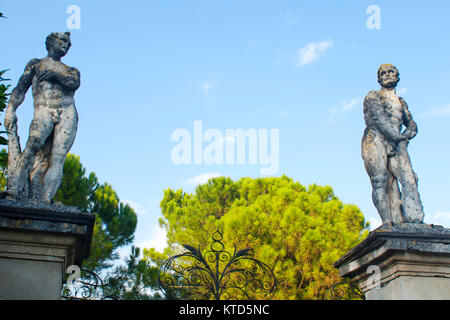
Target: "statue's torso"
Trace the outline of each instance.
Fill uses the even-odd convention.
[[[384,97],[386,102],[385,109],[385,111],[388,115],[391,121],[391,124],[398,129],[400,133],[402,127],[403,121],[403,105],[399,98],[395,93],[394,91],[383,91],[385,92],[381,93]]]
[[[74,96],[74,92],[66,89],[63,85],[56,80],[46,80],[38,81],[38,77],[47,70],[51,70],[61,74],[68,74],[70,68],[59,61],[55,61],[48,58],[44,58],[39,61],[35,68],[35,73],[32,82],[32,88],[35,107],[46,107],[55,109],[60,108],[67,108],[75,105]]]
[[[400,98],[392,91],[381,91],[372,91],[367,95],[371,97],[371,104],[364,106],[364,116],[367,127],[370,130],[374,130],[380,135],[379,131],[377,127],[377,121],[381,120],[376,118],[380,116],[373,110],[375,107],[379,107],[377,109],[384,113],[388,120],[391,126],[395,128],[400,133],[402,129],[403,123],[403,110],[404,106]],[[375,103],[378,106],[374,106]]]

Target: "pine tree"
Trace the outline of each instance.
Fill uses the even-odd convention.
[[[311,185],[307,188],[287,177],[283,176],[278,178],[243,178],[236,182],[228,178],[221,177],[212,179],[206,184],[198,186],[194,194],[188,194],[180,190],[165,190],[161,206],[163,216],[160,220],[160,225],[166,229],[169,247],[161,254],[152,249],[144,249],[144,255],[149,262],[160,265],[164,259],[186,250],[180,246],[186,243],[193,247],[206,248],[211,242],[211,236],[217,228],[223,231],[225,248],[232,249],[235,244],[238,249],[251,248],[255,258],[263,262],[273,269],[278,281],[278,290],[273,299],[323,299],[328,289],[334,284],[342,281],[332,264],[350,249],[368,235],[368,225],[361,212],[355,205],[342,203],[334,194],[330,186]]]

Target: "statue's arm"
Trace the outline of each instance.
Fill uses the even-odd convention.
[[[32,80],[35,73],[35,68],[39,61],[38,59],[32,59],[26,66],[23,74],[20,78],[17,85],[13,90],[11,94],[5,116],[5,128],[9,131],[11,131],[16,122],[16,118],[15,113],[16,109],[21,105],[25,98],[26,93],[32,84]]]
[[[69,68],[67,72],[62,74],[56,74],[56,76],[59,82],[65,87],[71,91],[76,91],[80,86],[80,71],[75,68]]]
[[[408,108],[408,106],[406,102],[405,102],[403,98],[399,98],[403,106],[403,123],[406,128],[403,133],[404,136],[409,140],[413,139],[417,134],[418,132],[418,128],[416,122],[414,121],[412,116]]]
[[[68,90],[73,92],[77,90],[80,86],[80,72],[76,68],[72,68],[66,67],[67,68],[53,69],[48,69],[41,73],[38,77],[38,81],[42,81],[46,80],[51,81],[51,80],[56,81]]]
[[[24,100],[26,93],[31,86],[33,77],[35,73],[35,67],[39,61],[38,59],[32,59],[26,66],[23,74],[20,78],[17,85],[12,92],[9,100],[9,104],[8,108],[10,107],[15,111],[20,105]]]
[[[380,96],[375,91],[371,91],[366,97],[364,101],[364,110],[369,113],[369,117],[376,128],[391,141],[395,143],[405,140],[405,136],[400,133],[392,124],[384,109],[384,105]]]

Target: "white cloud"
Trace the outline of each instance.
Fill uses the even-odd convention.
[[[124,200],[122,201],[124,204],[128,204],[131,208],[133,208],[136,213],[136,214],[141,215],[147,214],[149,213],[144,207],[137,203],[131,200]]]
[[[208,96],[210,93],[210,89],[211,91],[212,85],[210,83],[206,82],[205,82],[203,83],[202,84],[202,92],[206,95]]]
[[[288,111],[286,109],[282,109],[279,113],[280,116],[283,117],[287,117],[288,115]]]
[[[277,14],[276,17],[277,19],[281,19],[283,21],[287,24],[292,25],[297,23],[298,21],[298,19],[294,14],[292,10],[293,9],[288,9],[282,13]]]
[[[163,252],[164,250],[167,246],[167,242],[166,231],[163,229],[159,227],[152,229],[151,235],[149,239],[139,243],[136,246],[142,249],[145,248],[155,248],[158,252]]]
[[[254,47],[258,45],[258,41],[257,40],[253,40],[249,42],[248,45],[250,47]]]
[[[380,218],[379,217],[375,218],[372,217],[368,219],[368,221],[370,224],[370,231],[372,231],[382,225],[382,222]]]
[[[450,219],[450,212],[446,212],[440,211],[441,212],[437,212],[434,216],[435,219],[443,218],[446,219]]]
[[[450,116],[450,104],[439,107],[435,108],[434,108],[421,114],[420,113],[420,117],[432,118],[441,117]]]
[[[313,42],[309,43],[304,47],[297,51],[297,65],[302,66],[313,62],[325,55],[325,53],[333,44],[332,40],[327,40],[320,42]]]
[[[342,112],[346,112],[349,111],[362,104],[363,100],[363,99],[359,97],[351,100],[349,102],[345,101],[341,103],[341,108]]]
[[[401,88],[400,88],[396,90],[396,94],[399,96],[405,95],[407,92],[407,88],[403,87]]]
[[[197,185],[206,183],[210,180],[208,179],[215,178],[221,176],[219,173],[203,173],[187,180],[186,181],[187,184],[196,186]]]
[[[359,97],[355,98],[354,98],[349,101],[344,101],[340,103],[339,107],[333,107],[330,111],[330,122],[333,122],[335,117],[340,114],[342,114],[350,111],[354,109],[355,107],[362,106],[363,100],[363,98]]]

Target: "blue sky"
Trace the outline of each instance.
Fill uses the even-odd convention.
[[[81,70],[82,84],[75,97],[80,118],[77,137],[71,152],[77,154],[88,171],[94,171],[102,182],[111,183],[123,201],[129,202],[138,212],[138,225],[135,238],[136,245],[161,247],[164,237],[158,227],[159,205],[164,189],[173,188],[193,192],[197,183],[206,177],[222,175],[235,179],[261,176],[261,164],[229,165],[175,165],[170,156],[176,142],[170,140],[173,131],[182,128],[194,133],[194,121],[202,121],[204,130],[215,129],[225,133],[227,129],[279,129],[279,171],[274,176],[286,175],[305,185],[316,184],[331,185],[342,202],[357,204],[374,227],[379,219],[371,200],[371,186],[360,155],[360,144],[364,128],[362,100],[369,91],[378,88],[376,72],[381,63],[393,63],[400,71],[399,91],[406,100],[419,127],[419,134],[411,143],[409,148],[414,170],[419,175],[419,188],[426,215],[425,222],[450,226],[450,203],[448,195],[450,147],[450,98],[449,21],[450,3],[446,1],[324,1],[183,1],[163,0],[118,2],[104,1],[33,1],[16,0],[2,2],[0,9],[9,19],[1,19],[2,45],[0,52],[1,69],[9,68],[8,76],[14,87],[29,59],[45,57],[45,37],[51,32],[72,31],[72,48],[62,61]],[[33,113],[31,93],[18,111],[20,137],[24,145]],[[82,12],[80,29],[68,29],[66,9],[76,4]],[[369,29],[366,24],[370,16],[366,11],[371,4],[380,8],[381,29]]]

